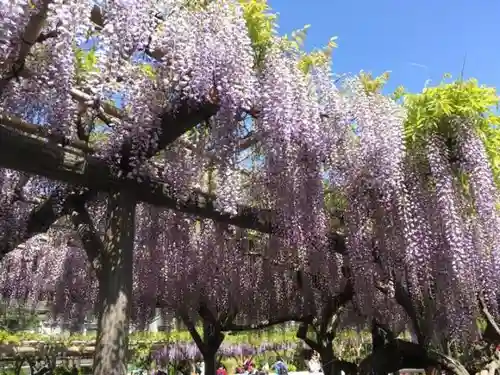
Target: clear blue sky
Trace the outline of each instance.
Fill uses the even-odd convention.
[[[333,54],[333,66],[335,73],[358,73],[361,69],[378,75],[386,70],[392,70],[391,80],[387,89],[391,89],[401,84],[411,91],[420,91],[429,77],[434,84],[439,82],[443,74],[449,72],[456,78],[461,72],[465,54],[467,54],[464,77],[476,77],[481,83],[500,87],[500,0],[420,0],[416,1],[400,0],[269,0],[271,7],[279,13],[279,34],[286,34],[307,24],[311,24],[305,46],[307,50],[325,45],[331,36],[338,36],[339,47]]]

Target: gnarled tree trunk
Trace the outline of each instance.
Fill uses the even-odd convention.
[[[98,322],[98,332],[95,350],[93,375],[127,375],[127,360],[129,325],[131,307],[133,254],[135,221],[135,199],[126,193],[115,193],[110,195],[108,205],[108,221],[106,228],[104,243],[104,248],[99,257],[100,266],[98,272],[99,289]]]
[[[222,333],[220,321],[201,304],[199,312],[203,322],[203,330],[202,335],[198,332],[192,320],[185,312],[181,311],[181,315],[184,323],[189,331],[198,348],[203,356],[205,368],[204,375],[215,375],[217,368],[217,361],[216,354],[224,339],[224,334]]]
[[[333,347],[332,342],[327,342],[322,345],[318,345],[316,349],[312,348],[319,353],[321,365],[323,370],[323,374],[328,375],[340,375],[340,369],[336,369],[335,363],[336,359],[333,352]]]
[[[204,319],[203,328],[203,349],[199,348],[201,349],[204,360],[205,366],[205,375],[215,375],[217,368],[217,361],[216,354],[222,343],[224,338],[224,336],[221,332],[219,327],[216,325],[205,320]]]
[[[380,374],[395,373],[401,369],[408,368],[438,368],[454,375],[469,375],[469,372],[456,360],[443,354],[430,350],[426,350],[421,346],[417,344],[398,339],[394,339],[365,358],[359,365],[359,375],[370,375],[374,373]]]

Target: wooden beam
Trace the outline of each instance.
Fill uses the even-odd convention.
[[[231,214],[217,210],[214,205],[215,197],[200,191],[194,190],[188,193],[181,195],[174,193],[168,184],[144,176],[139,182],[136,178],[127,178],[117,176],[106,161],[92,156],[70,152],[60,145],[51,143],[43,139],[30,136],[0,125],[0,167],[13,169],[46,177],[73,185],[86,187],[90,190],[108,192],[117,191],[125,189],[132,192],[138,201],[161,207],[165,207],[185,213],[244,228],[256,230],[265,233],[271,233],[279,230],[275,215],[272,211],[245,206],[240,207],[237,214]],[[338,252],[343,252],[345,248],[345,241],[342,235],[332,232],[330,240],[332,247]]]
[[[50,134],[50,128],[38,127],[28,124],[23,121],[14,121],[12,117],[0,112],[0,124],[1,128],[0,146],[5,147],[0,158],[0,166],[45,176],[57,180],[81,186],[89,186],[89,180],[98,176],[102,177],[110,172],[110,167],[103,164],[103,160],[82,153],[92,151],[91,147],[86,149],[82,142],[56,139]],[[121,158],[119,168],[124,174],[132,169],[131,162],[134,155],[139,153],[146,158],[151,158],[168,145],[172,143],[187,131],[217,113],[219,107],[215,100],[208,100],[204,102],[198,102],[187,100],[174,105],[160,117],[158,123],[149,128],[142,129],[143,135],[148,141],[137,145],[133,130],[116,149],[115,153]],[[63,143],[73,147],[63,147],[59,142]],[[48,169],[42,172],[42,168]]]
[[[276,233],[279,229],[276,218],[276,213],[251,207],[240,207],[237,214],[231,214],[217,210],[214,205],[215,197],[199,191],[194,191],[181,195],[175,194],[169,186],[161,181],[142,176],[140,180],[117,175],[107,161],[85,152],[83,145],[68,143],[73,147],[63,146],[43,132],[24,126],[13,126],[11,121],[7,124],[0,124],[0,167],[7,168],[41,176],[66,183],[73,186],[86,188],[92,191],[112,192],[125,189],[133,193],[137,200],[157,206],[169,208],[182,212],[249,229],[253,229],[265,233]],[[116,151],[121,157],[119,171],[123,172],[130,168],[130,162],[136,148],[140,147],[143,154],[149,158],[173,142],[188,130],[217,112],[218,106],[214,100],[203,103],[180,103],[162,116],[158,127],[144,129],[150,141],[147,145],[135,145],[133,136],[127,137]],[[332,233],[330,237],[331,246],[337,252],[343,253],[345,249],[345,238],[337,233]]]
[[[88,201],[92,199],[98,191],[109,191],[119,187],[120,181],[108,176],[111,171],[104,161],[87,155],[94,150],[87,150],[80,144],[52,136],[48,130],[23,126],[24,122],[6,121],[6,124],[0,124],[0,167],[24,171],[68,183],[68,188],[57,188],[44,202],[33,208],[31,214],[27,216],[25,224],[28,230],[14,233],[0,233],[0,259],[35,234],[44,232],[58,219],[68,213],[69,206],[74,199]],[[133,133],[116,146],[115,154],[120,156],[121,161],[118,167],[123,171],[130,170],[133,155],[141,152],[146,158],[150,158],[175,141],[187,131],[216,113],[218,109],[216,93],[204,102],[184,101],[169,104],[169,109],[159,119],[155,127],[144,129],[149,143],[136,144]],[[99,184],[92,183],[94,178],[101,178],[105,180]],[[102,189],[90,190],[84,186],[96,186]],[[110,178],[112,183],[105,187]],[[62,147],[61,142],[68,146]],[[10,116],[4,116],[5,120]]]
[[[211,196],[200,191],[195,191],[183,196],[175,195],[167,184],[145,177],[140,182],[135,178],[120,177],[115,174],[110,166],[105,160],[89,155],[79,154],[62,146],[43,139],[18,132],[10,128],[0,125],[0,167],[12,169],[45,177],[77,186],[86,187],[92,190],[107,192],[116,191],[125,189],[133,192],[139,201],[162,207],[170,208],[183,212],[213,219],[217,221],[262,231],[268,233],[272,230],[270,222],[270,212],[246,207],[242,207],[240,215],[231,215],[227,213],[217,211],[213,204],[215,197]]]
[[[26,122],[19,118],[5,114],[0,112],[0,124],[13,129],[39,137],[46,138],[51,141],[58,143],[64,140],[50,132],[50,127],[39,126]],[[65,143],[72,148],[88,153],[93,153],[94,151],[88,144],[82,141],[78,140],[69,140]]]

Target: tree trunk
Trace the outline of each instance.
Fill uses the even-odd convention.
[[[109,196],[108,207],[108,221],[106,228],[104,243],[104,250],[100,257],[101,266],[98,275],[99,288],[98,323],[98,332],[95,350],[93,375],[127,375],[127,362],[129,323],[131,308],[133,253],[135,222],[135,199],[126,193],[114,193]]]
[[[384,350],[386,340],[385,333],[373,319],[371,328],[372,340],[372,352],[375,356],[380,350]],[[373,375],[384,375],[388,373],[378,368],[374,368],[372,374]]]
[[[333,346],[331,342],[325,345],[321,345],[321,349],[319,350],[320,360],[324,375],[341,375],[340,369],[335,367],[335,359],[333,351]]]
[[[203,375],[215,375],[216,373],[217,368],[216,357],[216,351],[214,352],[206,352],[203,357],[204,359],[204,366],[205,374]]]
[[[202,352],[204,360],[205,366],[205,375],[215,375],[218,365],[216,358],[216,354],[224,338],[224,336],[216,326],[208,321],[204,320],[203,329],[203,339],[204,347]]]
[[[22,359],[20,360],[19,360],[15,363],[15,367],[14,374],[16,375],[20,375],[22,371],[22,367],[24,363],[24,360]]]
[[[408,368],[439,368],[451,374],[458,375],[469,375],[468,371],[456,360],[441,353],[424,349],[421,345],[398,339],[396,339],[373,352],[361,361],[358,373],[361,375],[366,375],[395,373],[401,369]]]

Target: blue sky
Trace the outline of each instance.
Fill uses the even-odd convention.
[[[271,7],[279,13],[279,34],[285,34],[311,23],[305,49],[324,46],[331,36],[338,36],[339,47],[333,54],[333,68],[336,73],[358,73],[361,69],[378,75],[386,70],[392,71],[388,89],[392,89],[401,84],[411,91],[419,91],[424,87],[426,79],[432,79],[431,84],[439,82],[444,73],[450,72],[454,77],[459,76],[466,55],[464,77],[476,77],[482,83],[500,88],[500,0],[420,0],[416,1],[394,0],[345,0],[341,1],[327,0],[269,0]]]

